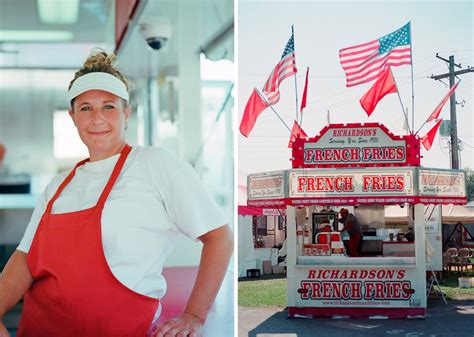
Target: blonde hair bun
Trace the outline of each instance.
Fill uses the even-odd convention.
[[[70,83],[68,89],[70,89],[75,80],[79,77],[86,74],[94,72],[102,72],[110,74],[122,81],[125,85],[129,94],[133,88],[132,82],[128,79],[126,75],[119,71],[116,67],[118,63],[117,56],[113,53],[108,53],[104,50],[100,48],[93,48],[90,55],[86,60],[83,65],[83,67],[76,72],[74,78]]]

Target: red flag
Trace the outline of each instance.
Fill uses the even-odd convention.
[[[302,113],[303,109],[306,108],[307,94],[308,85],[308,81],[309,67],[307,67],[307,69],[305,83],[302,99],[300,110],[300,113]]]
[[[291,132],[290,139],[288,144],[288,148],[292,148],[293,143],[296,139],[297,137],[301,138],[302,137],[307,137],[307,135],[300,126],[297,122],[295,119]]]
[[[386,95],[390,93],[396,93],[397,91],[396,85],[390,67],[386,67],[382,72],[377,80],[374,84],[364,96],[359,100],[362,107],[366,112],[370,116],[374,110],[379,101]]]
[[[257,119],[261,112],[262,112],[268,107],[267,103],[263,100],[255,88],[254,89],[245,107],[244,113],[241,121],[240,128],[240,132],[247,138],[254,126]]]
[[[426,135],[421,138],[422,145],[424,146],[426,150],[430,150],[431,147],[437,132],[439,128],[442,121],[442,119],[440,119],[435,125]]]
[[[457,83],[452,87],[450,89],[447,94],[443,99],[438,105],[432,113],[428,118],[426,122],[427,123],[438,118],[443,107],[447,101],[454,92],[458,85],[460,81]]]

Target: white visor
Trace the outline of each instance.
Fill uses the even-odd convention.
[[[92,90],[101,90],[106,91],[115,95],[122,98],[128,102],[129,100],[129,95],[125,85],[121,80],[110,74],[102,72],[92,72],[79,77],[74,82],[71,88],[68,92],[68,101],[70,104],[72,100],[81,94],[87,91]]]

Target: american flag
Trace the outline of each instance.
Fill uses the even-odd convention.
[[[288,77],[292,75],[297,73],[295,58],[294,45],[294,36],[293,33],[287,43],[280,60],[271,73],[264,86],[262,90],[267,99],[270,104],[275,104],[279,101],[280,95],[279,86],[282,81]]]
[[[399,66],[407,64],[411,64],[411,47],[410,22],[401,28],[376,40],[362,44],[342,49],[339,52],[340,63],[346,74],[346,86],[349,87],[372,81],[377,78],[380,72],[387,66]]]

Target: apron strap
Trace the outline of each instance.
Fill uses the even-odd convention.
[[[46,211],[45,212],[46,214],[50,214],[54,203],[59,196],[63,190],[72,179],[74,177],[77,168],[83,165],[91,159],[87,158],[77,163],[74,168],[68,175],[65,179],[61,184],[54,195],[50,200],[47,205]]]
[[[132,149],[130,145],[126,144],[121,151],[121,154],[108,181],[100,197],[96,206],[97,207],[103,208],[106,201],[121,171],[128,156]]]

